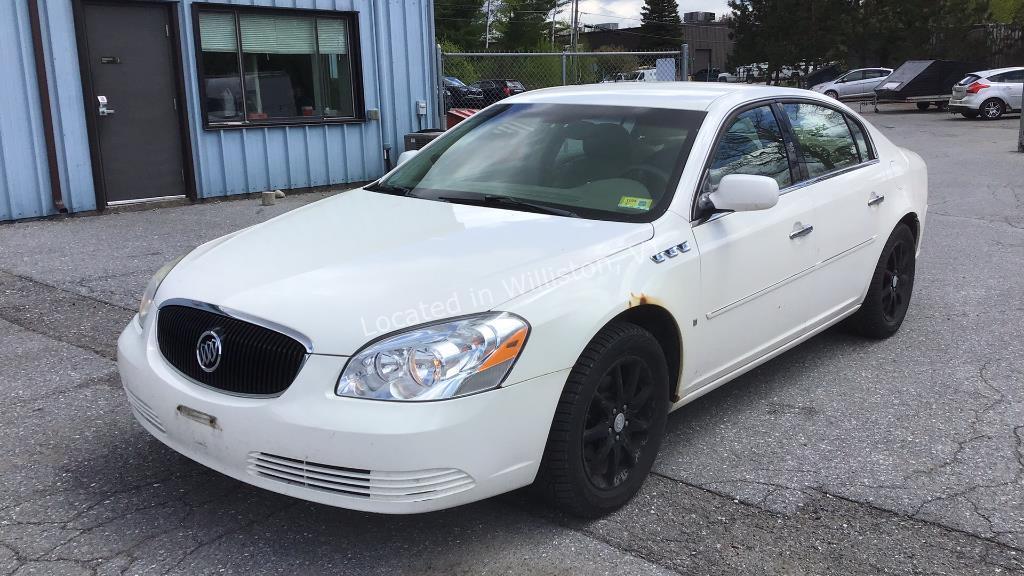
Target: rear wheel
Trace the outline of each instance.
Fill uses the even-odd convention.
[[[918,102],[916,105],[918,110],[923,111],[925,111],[929,109],[931,104],[928,102]]]
[[[913,290],[916,266],[916,241],[909,227],[901,223],[895,229],[886,244],[874,271],[866,298],[858,312],[848,320],[847,326],[855,332],[867,337],[881,339],[890,337],[899,330],[908,310]]]
[[[586,517],[597,517],[615,510],[630,500],[641,487],[653,464],[663,436],[668,406],[668,372],[666,360],[658,342],[649,332],[633,324],[616,322],[605,327],[591,341],[570,373],[555,413],[536,486],[549,501],[571,513]]]
[[[996,98],[992,98],[982,103],[980,109],[982,117],[988,120],[995,120],[1001,118],[1005,112],[1005,106],[1001,99]]]

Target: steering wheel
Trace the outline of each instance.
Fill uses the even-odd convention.
[[[635,164],[628,167],[621,175],[624,177],[635,174],[640,178],[631,178],[644,184],[652,194],[662,194],[666,189],[671,178],[670,174],[659,168],[649,164]],[[644,178],[644,175],[653,176],[655,186],[649,186],[652,182],[650,179]]]

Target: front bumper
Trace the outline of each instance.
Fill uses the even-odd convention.
[[[194,384],[168,364],[157,349],[152,327],[143,331],[133,319],[118,340],[118,365],[132,412],[143,427],[170,448],[206,466],[244,482],[282,494],[339,507],[381,513],[416,513],[451,507],[497,495],[534,482],[553,416],[568,371],[561,371],[488,392],[457,399],[422,403],[386,402],[336,397],[333,389],[347,358],[311,354],[293,384],[280,397],[258,399],[233,396]]]

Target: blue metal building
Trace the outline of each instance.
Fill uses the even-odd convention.
[[[438,126],[437,71],[432,0],[221,0],[213,3],[187,0],[3,0],[0,9],[0,221],[103,209],[110,205],[182,196],[198,199],[277,189],[294,189],[375,180],[403,149],[403,134]]]

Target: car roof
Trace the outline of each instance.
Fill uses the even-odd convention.
[[[687,82],[657,82],[653,83],[631,83],[597,84],[551,88],[531,91],[505,99],[505,103],[550,103],[639,106],[673,109],[707,111],[717,105],[732,107],[738,103],[765,98],[798,97],[826,100],[824,96],[814,92],[792,88],[738,84]]]
[[[1024,67],[1018,67],[1010,67],[1002,68],[973,72],[969,74],[974,75],[985,77],[1013,71],[1024,70]]]

